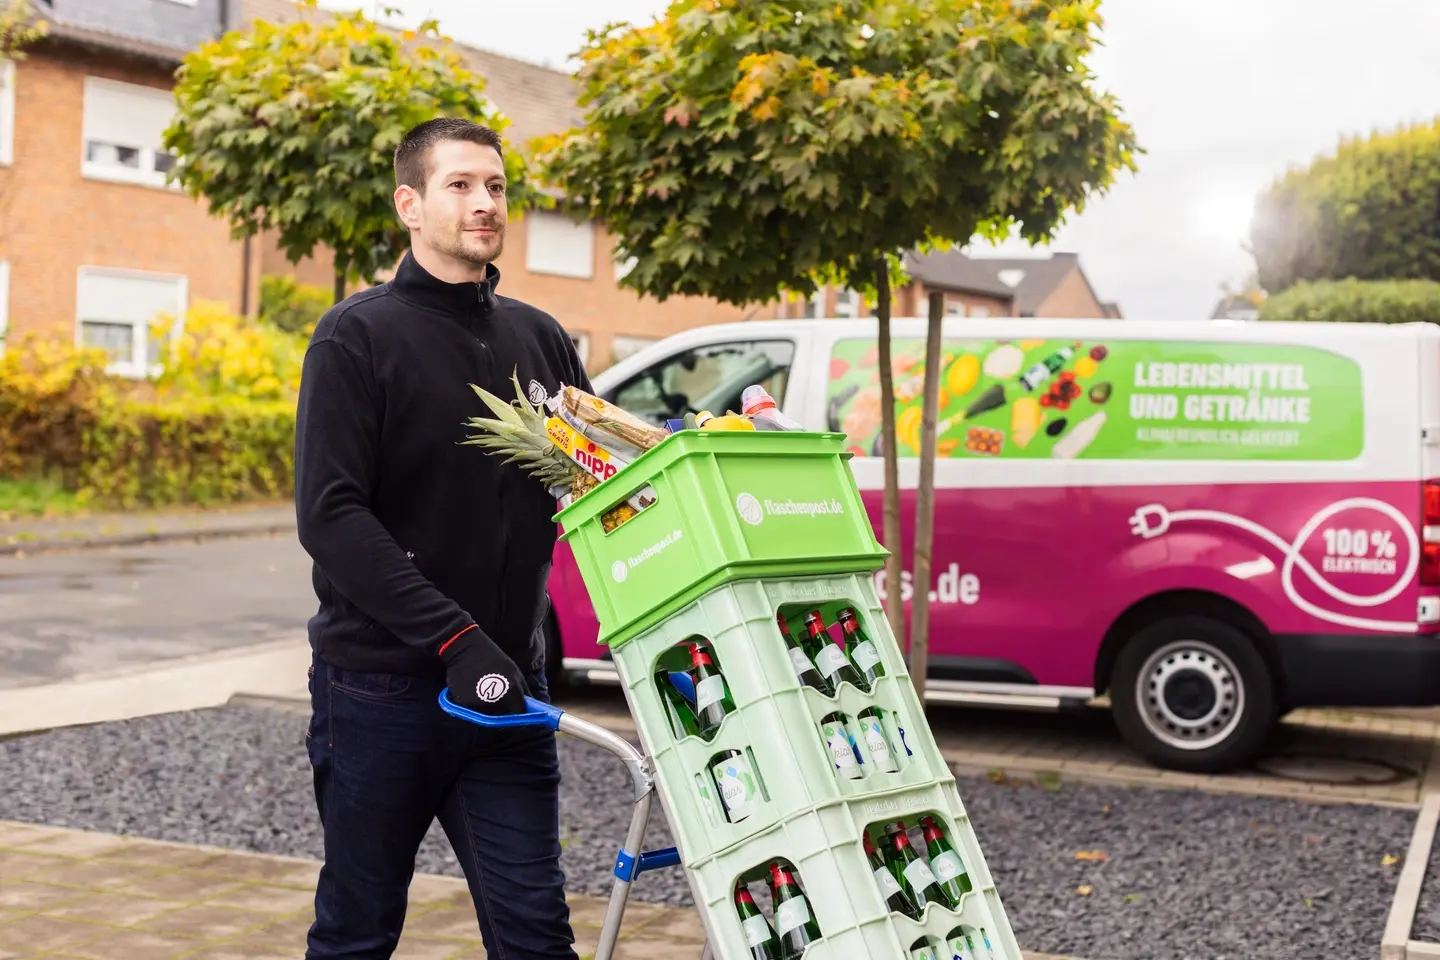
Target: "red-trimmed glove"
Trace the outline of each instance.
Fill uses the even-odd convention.
[[[526,712],[524,681],[516,664],[473,623],[442,645],[439,654],[445,665],[450,700],[457,705],[488,715],[518,714]]]

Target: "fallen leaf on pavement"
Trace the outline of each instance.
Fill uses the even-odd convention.
[[[1101,850],[1092,850],[1090,851],[1080,851],[1075,853],[1075,859],[1085,861],[1107,862],[1108,856]]]
[[[1093,892],[1093,887],[1090,885],[1080,885],[1075,891],[1078,895],[1085,896],[1090,896]]]
[[[1387,854],[1382,858],[1382,866],[1390,866],[1399,862],[1399,858],[1393,855]]]

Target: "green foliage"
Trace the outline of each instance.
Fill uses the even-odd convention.
[[[0,478],[0,521],[7,521],[19,518],[62,516],[77,513],[81,509],[74,494],[67,491],[55,480],[50,478]]]
[[[0,0],[0,56],[12,60],[24,60],[27,54],[24,48],[49,35],[49,22],[37,16],[37,12],[30,0]]]
[[[154,382],[138,382],[107,376],[104,352],[76,347],[71,338],[22,337],[0,357],[0,476],[41,479],[64,490],[77,505],[117,508],[213,503],[286,497],[292,492],[295,399],[304,339],[246,323],[211,305],[198,304],[187,314],[186,333],[167,353],[163,372]]]
[[[1395,132],[1343,139],[1334,155],[1319,158],[1307,168],[1287,171],[1258,198],[1250,242],[1262,287],[1275,294],[1300,281],[1353,278],[1364,280],[1440,279],[1440,117],[1429,123],[1403,127]]]
[[[265,275],[261,281],[259,317],[262,321],[282,331],[308,337],[315,325],[332,303],[331,293],[320,287],[300,283],[291,277],[282,275]]]
[[[875,263],[885,254],[892,264],[907,250],[1007,234],[1013,222],[1031,242],[1048,239],[1068,210],[1082,210],[1088,193],[1108,188],[1117,169],[1133,168],[1134,138],[1111,98],[1097,94],[1086,62],[1099,21],[1094,0],[676,0],[652,26],[591,32],[579,72],[586,127],[536,142],[536,161],[544,179],[573,201],[576,212],[600,221],[617,237],[620,257],[638,257],[623,285],[660,299],[679,294],[713,296],[731,303],[767,302],[786,288],[808,296],[819,282],[841,282],[863,291],[873,290]]]
[[[1300,282],[1266,299],[1261,306],[1259,318],[1263,320],[1294,321],[1398,323],[1419,322],[1440,323],[1440,282],[1421,280],[1395,281],[1365,281],[1348,279],[1337,281]]]
[[[170,179],[208,202],[209,211],[230,221],[236,238],[274,228],[281,248],[293,264],[312,254],[318,244],[335,252],[337,276],[374,282],[378,272],[395,266],[409,240],[393,209],[393,151],[409,128],[440,115],[464,117],[502,131],[509,123],[482,93],[484,84],[443,41],[433,20],[400,35],[380,27],[361,13],[319,15],[312,0],[301,0],[317,17],[285,25],[258,21],[249,32],[234,31],[202,45],[186,57],[176,76],[177,116],[164,135],[164,147],[178,157]],[[520,155],[505,151],[511,208],[522,209],[529,202]]]

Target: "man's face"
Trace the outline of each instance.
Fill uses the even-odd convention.
[[[506,185],[503,162],[497,151],[490,147],[464,141],[444,141],[433,147],[430,158],[430,172],[423,195],[397,196],[403,216],[411,227],[413,242],[427,245],[433,252],[476,266],[490,263],[502,253],[507,218]],[[397,193],[405,194],[409,188],[402,187]]]

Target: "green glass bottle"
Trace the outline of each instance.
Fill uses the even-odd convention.
[[[839,614],[839,621],[844,632],[845,640],[849,647],[848,653],[851,660],[865,683],[865,691],[871,692],[879,678],[886,675],[876,643],[865,634],[853,609],[847,608]]]
[[[972,891],[973,886],[963,862],[958,853],[950,843],[934,817],[926,816],[921,821],[930,862],[930,866],[951,908],[957,908],[963,895]]]
[[[897,878],[912,901],[923,914],[925,903],[935,903],[947,907],[946,899],[937,880],[926,863],[913,848],[903,822],[897,821],[895,825],[899,828],[891,835],[893,851],[891,863],[893,869],[899,870]]]
[[[757,907],[747,887],[742,884],[737,888],[734,900],[752,960],[782,960],[783,955],[781,945],[771,925]]]
[[[688,736],[699,736],[699,729],[694,713],[685,699],[673,685],[664,671],[658,671],[655,677],[655,683],[661,691],[663,706],[674,737],[678,742]]]
[[[813,610],[805,618],[807,629],[815,646],[814,660],[817,668],[834,690],[838,691],[842,682],[849,682],[858,689],[864,689],[859,673],[846,657],[844,650],[830,639],[826,630],[823,618],[819,610]]]
[[[899,765],[884,728],[882,711],[875,707],[870,707],[859,713],[857,719],[861,730],[865,752],[873,769],[887,773],[898,773]]]
[[[810,655],[803,644],[798,641],[790,633],[786,619],[783,615],[777,613],[777,623],[787,648],[787,652],[798,679],[802,685],[810,687],[827,696],[833,692],[816,667]]]
[[[776,861],[770,865],[772,899],[774,904],[775,927],[783,948],[785,960],[800,957],[807,946],[821,937],[818,925],[812,915],[809,904],[791,872]]]
[[[881,857],[870,837],[868,831],[863,831],[864,849],[872,870],[874,879],[888,910],[901,913],[914,919],[919,919],[919,914],[913,903],[899,884],[890,868]]]
[[[851,736],[843,714],[839,712],[831,712],[822,719],[822,733],[828,754],[832,761],[833,771],[838,778],[854,780],[861,779],[866,775],[861,767],[862,759]]]
[[[950,960],[978,960],[972,948],[969,936],[964,927],[956,927],[949,932],[946,937],[946,943],[951,955]]]
[[[705,737],[712,737],[726,716],[736,709],[723,676],[715,667],[709,653],[698,643],[691,643],[691,653],[696,702],[695,713],[700,734]]]

